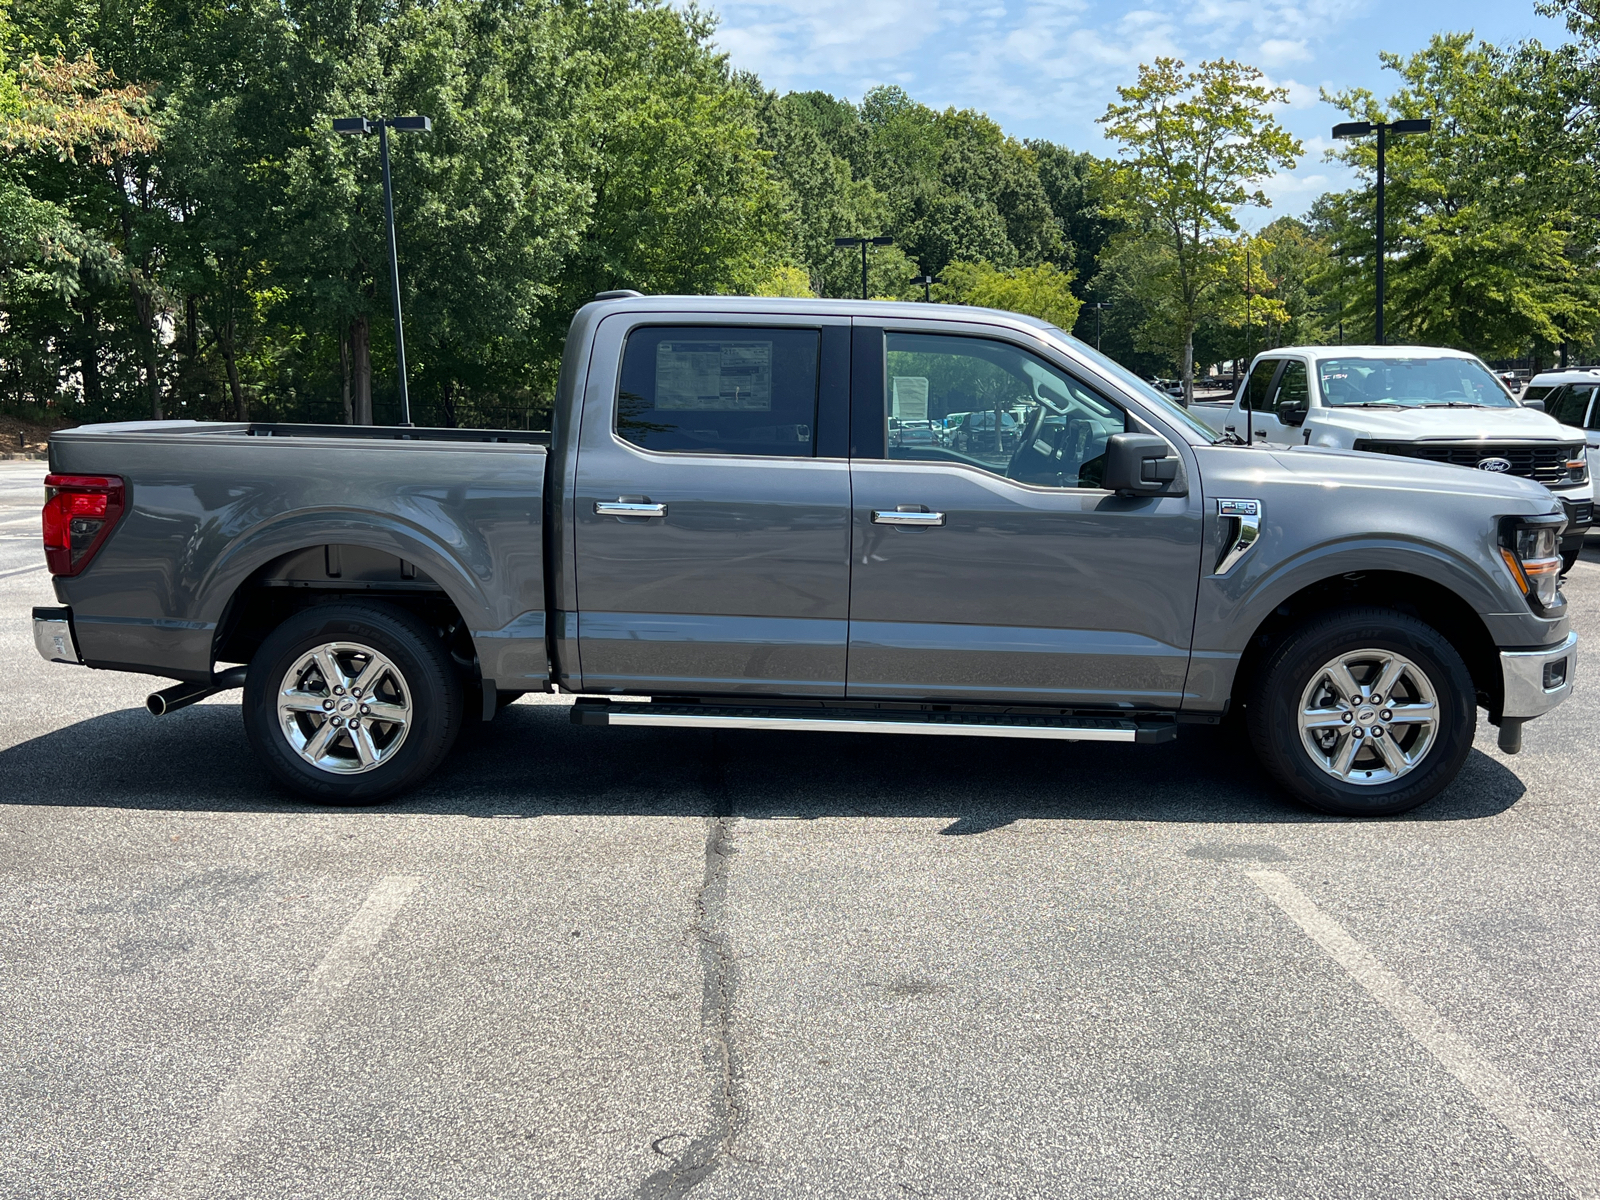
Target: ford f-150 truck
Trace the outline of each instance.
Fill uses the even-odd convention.
[[[1564,571],[1577,560],[1593,515],[1593,484],[1580,423],[1555,419],[1553,411],[1518,403],[1480,360],[1468,353],[1453,349],[1410,346],[1279,347],[1256,358],[1231,403],[1198,403],[1190,411],[1217,431],[1274,445],[1297,443],[1409,457],[1537,480],[1561,499],[1568,523],[1561,544]]]
[[[1514,752],[1523,723],[1556,707],[1573,688],[1577,650],[1558,576],[1562,506],[1534,481],[1373,454],[1234,444],[1107,358],[1041,321],[993,311],[931,305],[607,293],[576,313],[564,352],[550,433],[157,421],[84,427],[53,436],[44,519],[46,552],[61,607],[34,611],[36,645],[48,659],[178,679],[149,700],[157,714],[242,684],[245,729],[264,765],[287,787],[329,802],[374,802],[414,786],[441,761],[464,719],[490,719],[506,697],[534,690],[571,691],[578,724],[827,731],[1159,743],[1238,711],[1267,772],[1298,799],[1329,812],[1370,816],[1408,810],[1446,787],[1470,750],[1480,705]],[[926,420],[984,411],[960,445],[889,439],[890,396],[926,397]]]

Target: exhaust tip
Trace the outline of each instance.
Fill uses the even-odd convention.
[[[167,711],[166,699],[159,693],[154,693],[147,697],[146,706],[152,716],[163,716]]]

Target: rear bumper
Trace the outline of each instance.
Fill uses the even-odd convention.
[[[1500,652],[1504,687],[1502,719],[1525,720],[1540,716],[1559,705],[1570,696],[1574,683],[1577,658],[1577,634],[1573,631],[1558,645],[1537,650]]]
[[[33,627],[35,646],[42,657],[48,661],[75,664],[81,664],[82,660],[77,648],[71,624],[71,609],[63,607],[34,607],[33,612]]]

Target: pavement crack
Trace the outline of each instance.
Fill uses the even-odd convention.
[[[701,1014],[704,1060],[711,1087],[711,1127],[688,1143],[671,1164],[647,1176],[636,1193],[638,1200],[678,1200],[712,1174],[723,1162],[737,1160],[736,1139],[745,1117],[733,1031],[733,1005],[736,981],[736,963],[729,938],[726,907],[730,860],[737,851],[734,834],[736,822],[726,778],[724,749],[716,731],[710,731],[700,781],[707,803],[703,880],[695,898],[695,918],[692,931],[698,951],[703,979]],[[658,1154],[666,1154],[663,1143],[685,1136],[661,1138],[652,1146]]]

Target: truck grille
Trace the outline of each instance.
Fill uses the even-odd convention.
[[[1355,450],[1409,457],[1473,468],[1486,458],[1503,458],[1511,464],[1510,469],[1503,473],[1534,480],[1546,485],[1569,483],[1566,461],[1584,456],[1584,446],[1544,442],[1530,443],[1508,443],[1477,441],[1463,442],[1405,442],[1359,439],[1353,445]]]
[[[1564,502],[1568,523],[1568,532],[1578,527],[1584,527],[1592,524],[1593,510],[1593,505],[1591,501],[1573,502]]]

